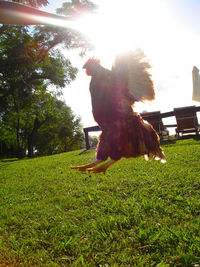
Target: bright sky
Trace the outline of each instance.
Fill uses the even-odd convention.
[[[96,48],[97,49],[85,58],[80,58],[77,51],[70,52],[65,50],[65,55],[71,59],[73,65],[79,68],[79,72],[76,80],[64,89],[64,97],[66,102],[72,109],[75,114],[81,116],[82,122],[84,127],[92,126],[96,124],[93,119],[91,108],[91,101],[89,91],[89,87],[90,77],[86,76],[85,72],[82,67],[87,59],[91,56],[99,57],[103,66],[110,69],[115,53],[136,48],[140,48],[144,51],[152,66],[152,76],[156,91],[156,99],[151,103],[137,104],[136,111],[140,112],[144,111],[154,111],[159,110],[162,112],[172,111],[174,107],[178,107],[192,105],[200,105],[198,102],[192,101],[192,69],[194,65],[200,68],[200,0],[194,0],[131,0],[118,1],[114,0],[95,0],[94,2],[99,5],[99,15],[87,17],[78,23],[78,28],[90,37]],[[56,8],[60,7],[65,0],[51,1],[49,6],[44,10],[55,12]],[[175,123],[175,118],[164,119],[164,123]]]

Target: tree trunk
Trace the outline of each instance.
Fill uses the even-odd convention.
[[[28,139],[28,156],[29,158],[33,158],[34,156],[34,148],[33,150],[34,146],[34,140],[33,136],[30,136]]]
[[[36,118],[34,122],[34,125],[32,130],[28,138],[28,156],[29,158],[33,158],[34,156],[34,141],[37,131],[40,126],[38,118]]]
[[[28,157],[33,158],[34,156],[34,144],[36,135],[38,130],[48,119],[48,117],[45,118],[47,119],[43,120],[45,121],[39,122],[38,118],[35,119],[33,128],[29,136],[28,137]]]
[[[20,145],[20,132],[19,134],[20,128],[20,119],[18,115],[17,122],[17,127],[16,131],[17,141],[17,156],[20,160],[21,159],[24,157],[24,151],[22,147]]]

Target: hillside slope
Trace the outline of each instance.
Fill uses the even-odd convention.
[[[91,174],[69,169],[70,165],[84,164],[94,159],[94,150],[80,155],[80,151],[65,153],[53,156],[22,160],[0,160],[0,266],[151,266],[193,266],[200,262],[199,234],[200,224],[199,218],[200,204],[199,192],[200,186],[200,141],[190,139],[163,146],[168,161],[165,165],[157,161],[147,162],[142,158],[134,159],[123,159],[109,168],[106,174]]]

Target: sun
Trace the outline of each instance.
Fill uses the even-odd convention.
[[[102,59],[106,60],[107,62],[111,62],[117,53],[132,50],[139,48],[149,52],[154,49],[156,41],[163,35],[163,31],[167,31],[170,24],[170,17],[166,6],[158,0],[151,1],[147,0],[142,0],[138,1],[134,0],[116,1],[112,0],[108,1],[102,0],[97,3],[99,6],[98,12],[94,15],[88,15],[77,21],[77,26],[79,30],[87,35],[96,48],[94,54]]]
[[[70,27],[75,29],[81,32],[87,36],[95,47],[94,56],[99,57],[105,61],[112,62],[116,54],[127,51],[137,49],[142,49],[146,53],[155,57],[157,53],[159,44],[163,48],[167,47],[171,45],[171,38],[168,36],[173,36],[174,30],[174,22],[170,14],[169,9],[165,1],[155,0],[151,1],[147,0],[126,0],[122,1],[106,0],[94,0],[99,8],[94,14],[87,14],[74,21],[53,20],[52,23],[60,26],[69,28]]]
[[[150,71],[154,82],[156,93],[156,100],[151,102],[151,107],[144,107],[145,110],[149,108],[153,110],[160,109],[160,106],[166,106],[166,102],[171,104],[173,98],[175,103],[179,99],[178,92],[178,88],[182,88],[183,93],[181,99],[185,98],[185,102],[187,102],[191,80],[188,77],[189,73],[185,66],[189,68],[193,61],[191,45],[190,43],[194,38],[187,33],[186,29],[181,27],[171,11],[171,7],[167,1],[153,0],[154,1],[144,0],[127,0],[121,1],[107,0],[96,0],[96,3],[100,5],[96,14],[83,17],[76,21],[76,29],[88,36],[96,49],[88,56],[93,56],[101,60],[101,65],[108,69],[112,69],[112,64],[115,58],[116,54],[132,50],[139,49],[143,50],[152,67]],[[187,56],[184,52],[190,50]],[[174,103],[170,105],[176,106],[178,104]],[[180,64],[184,58],[184,64]],[[143,109],[142,104],[140,109]]]

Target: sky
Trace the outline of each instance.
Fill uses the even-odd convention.
[[[95,50],[82,59],[78,54],[78,51],[62,51],[65,56],[71,59],[72,64],[79,69],[77,79],[64,89],[64,97],[66,104],[70,106],[75,114],[81,117],[83,127],[87,127],[96,125],[92,115],[91,101],[89,91],[89,85],[91,77],[88,77],[82,67],[88,58],[92,56],[100,58],[102,65],[107,68],[111,68],[115,53],[139,48],[143,50],[149,61],[152,67],[151,72],[154,83],[156,95],[155,100],[150,103],[140,103],[136,104],[135,109],[138,113],[145,111],[155,111],[159,110],[162,112],[172,111],[175,107],[194,105],[198,106],[200,103],[192,100],[192,92],[193,88],[192,79],[192,70],[194,65],[200,69],[200,0],[194,0],[126,0],[122,1],[110,0],[96,0],[94,1],[99,7],[99,13],[95,16],[88,16],[77,22],[77,28],[89,37],[96,48]],[[60,7],[65,0],[49,0],[50,4],[43,9],[55,13],[55,9]],[[172,124],[176,123],[174,117],[163,119],[164,124]]]

